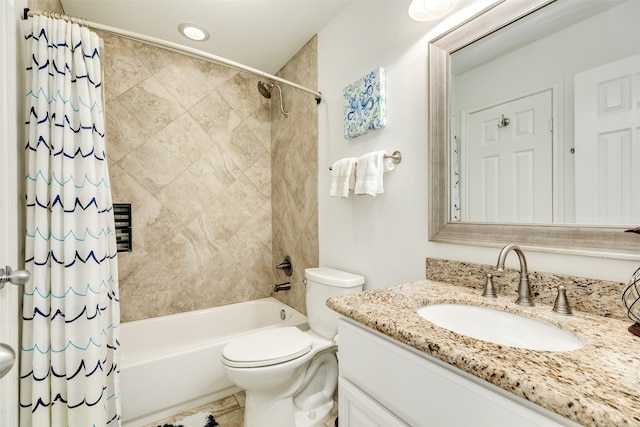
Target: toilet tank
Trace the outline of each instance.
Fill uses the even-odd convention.
[[[329,268],[321,267],[305,269],[306,287],[306,299],[307,315],[310,328],[316,332],[332,340],[337,333],[337,323],[339,314],[330,309],[326,305],[326,300],[332,297],[356,293],[362,291],[365,279],[361,276]]]

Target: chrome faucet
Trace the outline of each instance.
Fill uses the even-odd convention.
[[[286,291],[291,289],[290,282],[285,282],[283,283],[274,285],[274,292]]]
[[[290,257],[288,256],[289,255],[285,256],[284,261],[275,266],[276,269],[284,271],[287,276],[291,276],[292,274],[292,265]]]
[[[496,267],[498,272],[504,272],[504,265],[507,254],[512,250],[515,251],[519,258],[520,266],[520,279],[518,289],[518,297],[515,302],[517,305],[526,306],[533,306],[531,295],[531,289],[528,277],[528,273],[526,261],[523,251],[515,244],[510,244],[504,247],[503,247],[499,255],[497,265]]]

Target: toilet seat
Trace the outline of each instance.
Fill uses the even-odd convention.
[[[296,327],[282,327],[255,332],[236,339],[225,346],[222,352],[224,364],[231,367],[260,367],[284,363],[305,355],[311,351],[313,341],[309,336]]]

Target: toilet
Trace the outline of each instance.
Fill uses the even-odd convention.
[[[228,343],[222,351],[222,363],[228,378],[236,385],[245,390],[246,396],[244,427],[278,426],[283,427],[312,427],[320,425],[325,417],[329,415],[333,407],[333,396],[337,386],[338,370],[336,354],[337,314],[326,306],[326,300],[331,297],[361,292],[365,277],[329,268],[310,268],[305,270],[307,316],[310,329],[304,332],[296,327],[275,328],[251,333]]]

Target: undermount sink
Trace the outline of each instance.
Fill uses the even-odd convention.
[[[575,335],[558,327],[530,318],[507,312],[485,307],[457,304],[434,304],[419,308],[418,313],[427,320],[443,328],[477,339],[502,345],[533,350],[548,351],[570,351],[584,347],[584,342]]]

